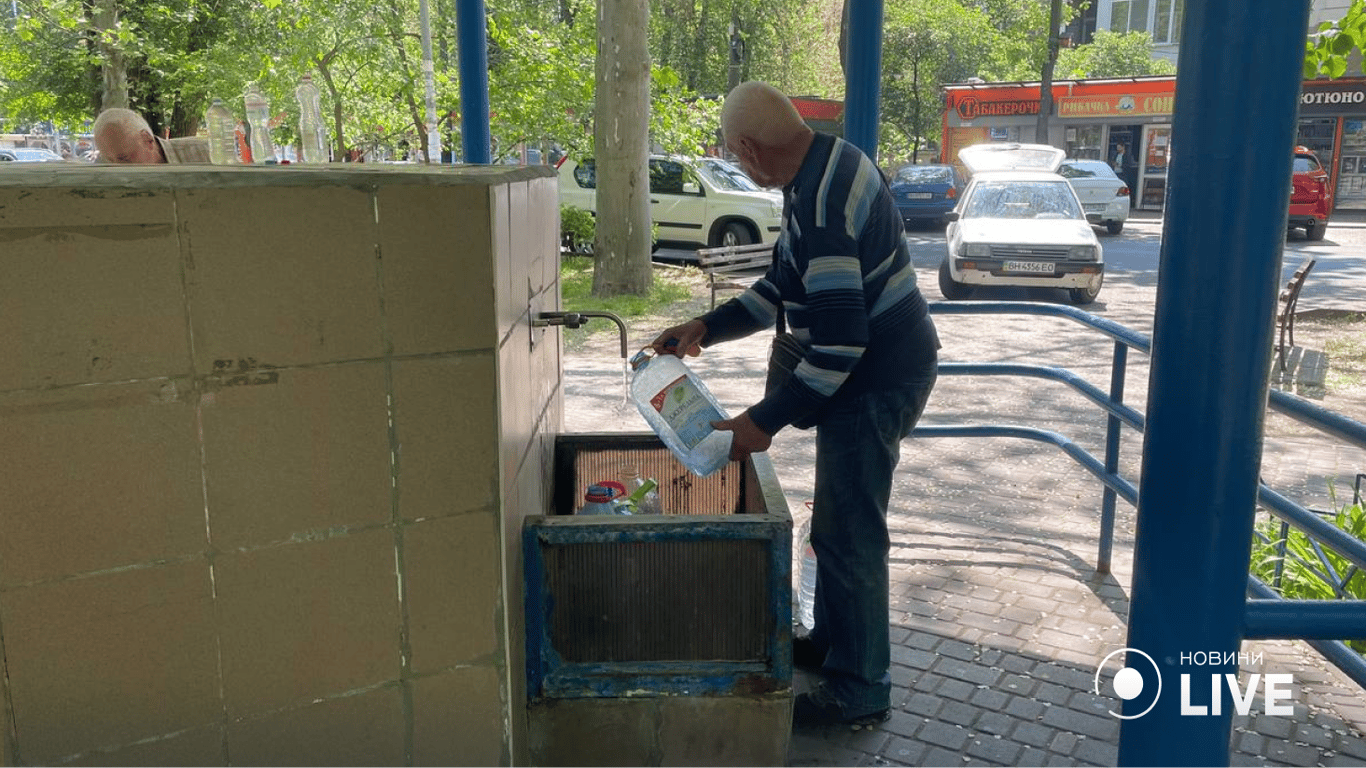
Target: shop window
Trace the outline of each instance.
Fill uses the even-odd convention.
[[[1066,151],[1069,158],[1104,160],[1102,141],[1102,126],[1098,125],[1078,126],[1066,128]]]

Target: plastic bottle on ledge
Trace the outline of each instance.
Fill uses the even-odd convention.
[[[206,113],[205,120],[209,134],[210,162],[216,165],[240,164],[236,149],[236,120],[221,99],[214,98]]]
[[[621,474],[621,482],[628,492],[625,501],[631,509],[633,514],[660,515],[662,511],[656,481],[651,478],[641,478],[638,471],[632,466],[623,470]]]
[[[320,92],[309,74],[305,73],[301,78],[295,92],[300,111],[300,119],[299,128],[301,151],[300,161],[304,163],[324,163],[328,161],[326,141],[321,117]]]
[[[713,429],[711,422],[728,418],[723,409],[701,381],[682,360],[673,355],[654,355],[652,349],[647,347],[630,359],[633,373],[630,389],[631,395],[644,419],[681,463],[697,476],[705,477],[724,467],[729,461],[732,433]]]
[[[589,487],[585,496],[585,504],[576,513],[580,515],[611,515],[630,514],[614,501],[619,495],[617,491],[606,485],[597,484]]]
[[[275,149],[271,138],[269,125],[270,117],[269,102],[260,92],[256,84],[252,82],[244,93],[244,103],[250,140],[251,153],[253,162],[258,164],[276,161]]]

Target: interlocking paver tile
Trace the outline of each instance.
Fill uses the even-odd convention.
[[[1118,761],[1118,748],[1116,743],[1089,738],[1079,742],[1073,754],[1077,760],[1096,765],[1114,766]]]
[[[943,678],[933,693],[944,699],[965,703],[976,689],[973,684],[959,680]]]
[[[991,667],[947,657],[941,657],[933,667],[933,671],[939,674],[978,685],[994,685],[1002,676],[1001,672]]]
[[[1048,708],[1041,721],[1047,725],[1076,734],[1102,739],[1118,738],[1119,720],[1109,717],[1103,718],[1062,707],[1055,706]]]
[[[1326,758],[1321,764],[1325,766],[1349,768],[1360,768],[1361,764],[1360,758],[1355,758],[1340,754],[1335,754]]]
[[[1070,756],[1075,749],[1080,740],[1076,734],[1067,732],[1062,732],[1054,730],[1053,735],[1047,746],[1050,751],[1056,754]]]
[[[1011,765],[1024,749],[1021,745],[1007,740],[987,736],[973,738],[968,744],[966,750],[968,755],[984,759],[999,765]]]
[[[928,743],[953,750],[959,750],[964,746],[970,733],[961,727],[948,723],[937,721],[929,721],[919,732],[917,738]]]

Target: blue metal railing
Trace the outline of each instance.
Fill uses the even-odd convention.
[[[1062,317],[1113,338],[1114,344],[1109,395],[1068,369],[1050,366],[1009,363],[941,362],[940,374],[962,376],[1022,376],[1047,379],[1065,384],[1107,413],[1106,447],[1103,461],[1066,436],[1050,430],[1016,425],[921,425],[912,433],[918,437],[1007,437],[1033,440],[1055,445],[1104,484],[1097,572],[1109,573],[1113,541],[1116,495],[1137,507],[1138,486],[1118,473],[1121,424],[1143,433],[1145,417],[1122,402],[1127,370],[1127,351],[1131,348],[1147,354],[1151,349],[1149,339],[1117,323],[1070,306],[1019,302],[932,302],[931,311],[933,315],[1011,314]],[[1256,578],[1248,575],[1249,594],[1243,628],[1248,639],[1302,638],[1360,686],[1366,687],[1366,660],[1338,639],[1366,637],[1366,608],[1360,600],[1324,601],[1284,599]],[[1303,533],[1318,547],[1326,546],[1359,569],[1366,570],[1366,544],[1264,484],[1259,484],[1258,502],[1272,514]],[[1366,425],[1287,393],[1272,390],[1268,407],[1338,440],[1366,449]]]

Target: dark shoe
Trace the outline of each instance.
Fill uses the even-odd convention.
[[[825,650],[821,649],[807,635],[793,638],[792,654],[794,666],[800,669],[816,671],[822,668],[827,654]]]
[[[830,694],[823,685],[810,692],[801,694],[795,698],[793,714],[793,728],[797,730],[813,729],[830,725],[871,726],[887,720],[890,716],[890,708],[885,708],[869,712],[849,712]]]

